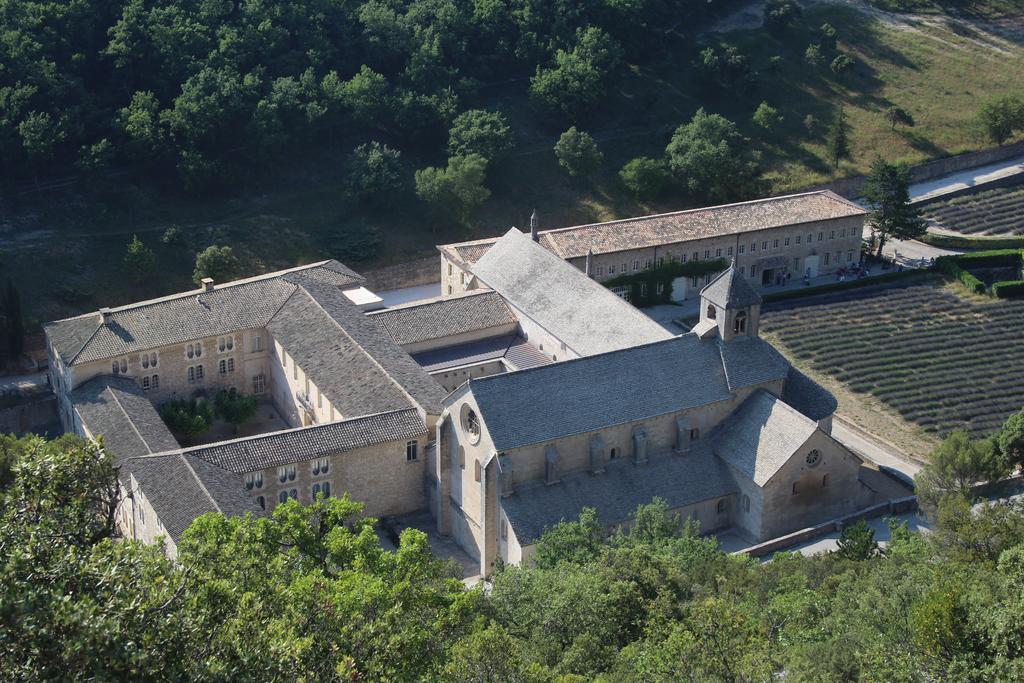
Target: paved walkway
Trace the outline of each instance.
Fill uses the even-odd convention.
[[[840,417],[836,416],[833,420],[832,431],[832,436],[858,455],[867,459],[878,465],[895,470],[909,479],[913,479],[921,468],[921,464],[910,458],[898,448],[875,437]]]
[[[938,178],[910,185],[910,195],[912,200],[917,201],[934,198],[955,191],[982,184],[1012,175],[1024,173],[1024,156],[980,167],[960,171]]]

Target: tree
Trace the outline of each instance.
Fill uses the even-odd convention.
[[[56,146],[64,139],[65,135],[59,124],[53,120],[48,112],[34,112],[29,113],[23,121],[17,127],[23,149],[33,167],[36,182],[38,186],[38,169],[53,156]]]
[[[1008,465],[1013,466],[1024,466],[1024,410],[1012,415],[1008,418],[995,438],[1000,452]]]
[[[360,145],[353,150],[348,159],[347,193],[356,199],[384,203],[394,199],[394,195],[402,189],[402,164],[400,151],[374,141]]]
[[[149,91],[138,91],[133,94],[130,104],[119,111],[118,121],[122,129],[129,139],[136,157],[144,157],[162,149],[165,141],[165,131],[160,120],[160,105],[154,93]]]
[[[671,177],[666,164],[663,160],[646,157],[637,157],[626,163],[618,173],[625,187],[635,196],[641,199],[654,199],[661,195],[667,188],[671,181]]]
[[[843,528],[837,543],[836,555],[849,560],[867,560],[880,554],[879,546],[874,537],[874,530],[869,527],[863,518],[856,522]]]
[[[214,407],[216,414],[227,422],[233,425],[236,435],[241,425],[252,419],[256,414],[259,404],[256,396],[242,394],[232,389],[219,391],[214,397]]]
[[[849,138],[850,127],[846,120],[844,108],[839,107],[834,114],[827,132],[826,141],[827,150],[833,162],[834,167],[838,169],[840,159],[850,159],[851,149]]]
[[[527,659],[521,651],[520,644],[500,625],[491,623],[486,629],[473,631],[454,645],[448,662],[445,668],[443,680],[450,683],[465,683],[470,680],[476,683],[524,683],[528,680],[523,671]]]
[[[419,198],[442,209],[453,211],[464,225],[471,212],[478,208],[490,196],[490,192],[483,184],[486,178],[487,161],[481,155],[471,154],[467,156],[449,157],[447,168],[428,167],[416,171],[415,176],[416,193]]]
[[[818,32],[821,47],[829,52],[834,52],[837,48],[837,39],[838,33],[835,27],[828,23],[824,23],[819,27]]]
[[[553,568],[564,562],[575,564],[585,564],[596,557],[603,544],[605,532],[597,517],[596,509],[587,507],[583,509],[576,521],[562,521],[546,530],[537,544],[534,559],[536,566],[543,568]]]
[[[981,107],[978,116],[981,125],[989,139],[1000,146],[1017,132],[1024,131],[1024,101],[1017,97],[1009,95],[987,100]]]
[[[464,156],[470,154],[477,154],[490,161],[497,159],[511,148],[513,143],[511,129],[505,116],[501,112],[473,109],[464,112],[455,118],[449,131],[448,152],[454,156]]]
[[[180,399],[166,402],[160,409],[160,414],[170,431],[179,436],[189,438],[198,436],[206,432],[212,424],[214,412],[210,402],[203,399]]]
[[[234,279],[239,275],[241,266],[231,247],[225,246],[211,245],[197,255],[193,276],[193,280],[198,286],[204,278],[211,278],[216,282],[222,283]]]
[[[753,123],[767,132],[772,132],[783,122],[783,117],[775,107],[773,107],[763,100],[754,112],[752,119]]]
[[[843,54],[838,54],[832,61],[830,65],[830,70],[838,77],[842,77],[852,70],[855,64],[854,60],[847,55]]]
[[[10,360],[17,360],[21,355],[24,349],[24,322],[20,294],[12,279],[8,278],[6,284],[6,289],[3,301],[4,318],[5,324],[4,329],[7,355]]]
[[[794,0],[767,0],[764,6],[764,27],[770,31],[776,33],[784,32],[796,24],[802,16],[802,9]]]
[[[908,127],[915,127],[915,121],[912,115],[907,111],[901,107],[894,105],[886,109],[886,119],[891,123],[891,130],[895,129],[896,125],[902,125]]]
[[[734,123],[717,114],[707,114],[702,107],[695,114],[689,123],[681,125],[674,133],[666,149],[668,164],[674,175],[681,180],[692,195],[712,201],[727,201],[735,198],[750,189],[757,172],[756,158],[751,153],[748,139],[741,135]]]
[[[810,44],[806,49],[804,55],[804,59],[807,64],[816,69],[823,61],[823,57],[821,47],[819,44]]]
[[[991,440],[972,440],[966,430],[955,430],[930,454],[928,462],[914,478],[920,506],[933,514],[946,496],[969,497],[970,488],[977,482],[995,481],[1005,476],[1008,470],[1006,463]]]
[[[559,49],[555,56],[555,66],[546,68],[538,67],[530,83],[530,95],[538,103],[546,108],[560,112],[572,121],[582,114],[584,109],[596,103],[603,96],[603,87],[608,73],[618,65],[622,54],[621,46],[596,26],[578,30],[576,46],[570,51]]]
[[[124,259],[124,263],[131,279],[137,283],[143,281],[152,274],[155,268],[155,256],[152,250],[139,239],[137,235],[133,235],[132,239],[128,244]]]
[[[559,163],[572,177],[588,177],[597,171],[603,160],[603,156],[593,138],[587,133],[572,126],[562,134],[554,146],[554,151]]]
[[[917,208],[910,203],[909,192],[910,172],[907,164],[889,163],[878,156],[872,164],[870,173],[862,188],[862,194],[866,203],[871,210],[868,220],[873,232],[877,237],[877,257],[881,258],[884,245],[889,238],[903,240],[914,239],[923,235],[927,227]]]

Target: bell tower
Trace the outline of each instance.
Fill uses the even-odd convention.
[[[710,328],[710,324],[717,326],[719,335],[724,342],[737,338],[758,336],[760,309],[762,301],[761,297],[740,273],[733,261],[729,267],[701,290],[700,325]]]

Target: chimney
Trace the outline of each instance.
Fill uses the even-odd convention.
[[[592,275],[592,268],[593,250],[589,248],[586,255],[585,268],[585,275],[589,277]]]
[[[104,307],[99,309],[103,324],[109,323],[111,319],[112,315],[112,308]]]
[[[536,210],[534,209],[531,215],[530,219],[530,223],[531,237],[533,241],[538,242],[539,240],[538,227],[538,220]]]
[[[211,277],[206,277],[201,279],[201,284],[203,292],[208,292],[214,290],[214,281]]]

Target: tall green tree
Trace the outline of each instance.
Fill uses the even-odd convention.
[[[347,166],[347,179],[346,188],[349,195],[362,201],[370,202],[382,205],[394,200],[396,194],[401,191],[403,186],[401,151],[374,141],[357,146],[349,156]]]
[[[124,260],[124,264],[131,279],[136,282],[142,282],[154,272],[156,262],[154,252],[139,239],[137,235],[133,235],[132,240],[128,243]]]
[[[896,125],[902,125],[908,127],[915,127],[915,121],[912,115],[905,109],[897,105],[893,105],[886,110],[886,120],[890,122],[891,130],[895,130]]]
[[[1024,466],[1024,410],[1021,410],[1008,418],[996,436],[996,442],[1007,464],[1013,466]]]
[[[742,135],[734,123],[720,115],[706,113],[703,107],[696,112],[691,121],[680,126],[674,133],[666,149],[666,155],[670,169],[694,197],[714,201],[727,201],[736,198],[752,188],[757,172],[757,161],[750,149],[749,140]]]
[[[241,265],[231,246],[211,245],[197,255],[193,275],[193,280],[197,285],[201,283],[201,280],[208,277],[213,279],[215,283],[222,283],[237,278],[241,270]]]
[[[487,160],[477,154],[471,154],[467,156],[457,156],[449,158],[447,168],[429,167],[415,171],[415,183],[417,196],[424,201],[444,211],[452,212],[461,223],[465,224],[472,212],[484,203],[490,195],[490,191],[485,186]]]
[[[923,509],[933,513],[937,510],[941,501],[948,496],[970,498],[970,488],[977,482],[995,481],[1004,476],[1008,470],[1006,462],[991,439],[972,440],[966,430],[955,430],[932,451],[928,462],[915,477],[915,481],[919,502]]]
[[[872,164],[870,173],[862,189],[862,194],[867,205],[871,210],[868,221],[876,238],[877,248],[877,257],[881,258],[883,248],[888,239],[914,239],[924,234],[927,226],[918,209],[910,203],[909,193],[910,175],[909,166],[901,163],[890,163],[878,156]]]
[[[986,135],[991,142],[1001,145],[1015,134],[1024,130],[1024,102],[1018,97],[1010,95],[1005,95],[985,101],[979,110],[978,119]]]
[[[513,143],[511,129],[505,116],[501,112],[473,109],[464,112],[455,118],[449,131],[448,152],[454,156],[462,156],[470,154],[477,154],[490,161],[497,159],[511,148]]]
[[[572,126],[561,135],[554,146],[554,153],[561,166],[573,177],[589,177],[597,171],[603,161],[603,155],[591,135]]]
[[[849,139],[850,127],[846,119],[844,108],[840,107],[835,110],[826,135],[826,147],[833,163],[834,167],[838,169],[840,160],[851,158],[851,144]]]

